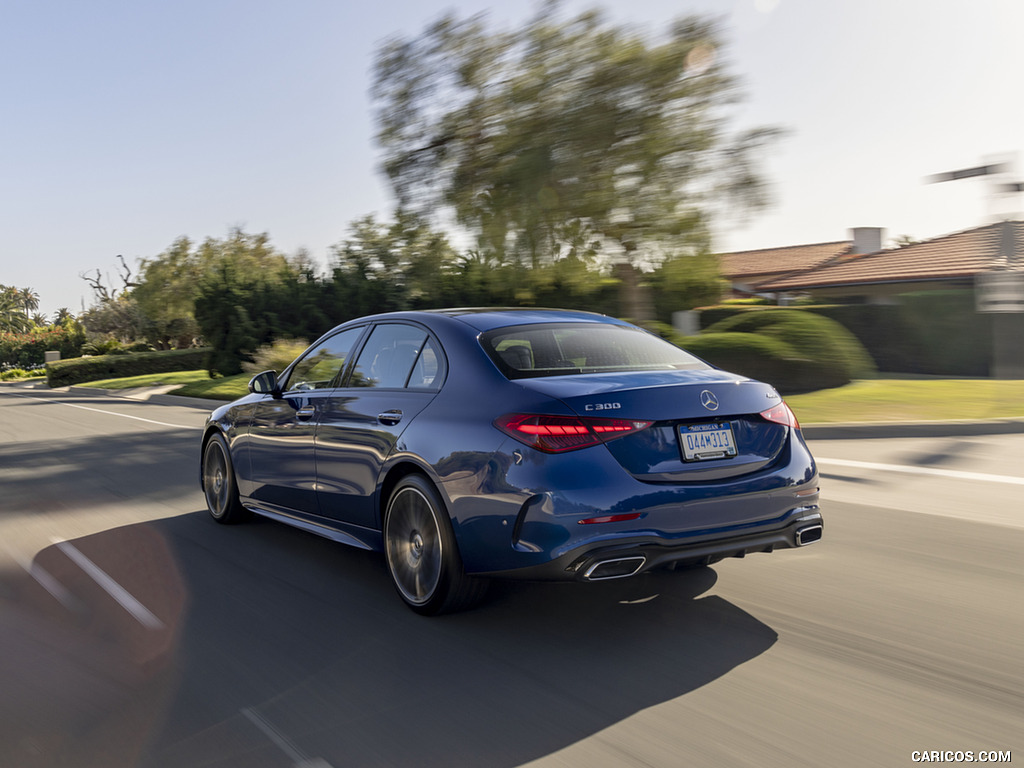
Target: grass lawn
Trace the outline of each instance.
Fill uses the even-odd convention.
[[[878,379],[857,381],[845,386],[786,398],[802,424],[903,421],[945,421],[1024,417],[1024,381],[977,379]],[[111,389],[166,385],[180,385],[167,394],[229,401],[245,395],[251,374],[245,373],[235,376],[210,379],[206,371],[198,370],[90,382],[87,386]]]
[[[167,385],[183,385],[192,383],[203,379],[210,380],[208,372],[204,370],[192,370],[153,374],[147,374],[125,378],[107,379],[89,382],[84,386],[114,390]]]
[[[231,401],[248,393],[247,384],[253,375],[245,373],[235,376],[211,379],[206,370],[194,370],[154,374],[149,374],[117,379],[108,379],[89,382],[83,386],[115,390],[157,386],[178,385],[175,389],[169,390],[166,394]]]
[[[248,394],[248,383],[254,375],[250,373],[243,373],[238,375],[214,379],[210,379],[205,371],[202,371],[203,377],[187,383],[183,386],[167,393],[173,395],[230,401]]]
[[[1024,417],[1024,380],[953,379],[904,380],[898,379],[858,380],[843,387],[787,397],[788,402],[802,424],[903,421],[948,421]]]

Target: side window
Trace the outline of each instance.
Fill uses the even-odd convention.
[[[411,388],[426,389],[437,389],[443,381],[445,372],[443,356],[440,355],[432,341],[428,339],[423,348],[414,366],[407,386]]]
[[[292,369],[286,386],[285,391],[296,391],[328,388],[334,385],[335,378],[343,368],[354,346],[364,329],[360,327],[347,330],[332,336],[306,351]]]
[[[418,360],[427,340],[427,334],[419,328],[402,324],[384,324],[376,326],[359,354],[349,385],[354,387],[403,388],[407,386],[414,365],[419,366]]]

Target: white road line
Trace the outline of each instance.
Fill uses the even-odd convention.
[[[1024,477],[1020,477],[953,470],[858,461],[814,457],[819,466],[831,466],[864,469],[939,477],[1024,486]]]
[[[73,404],[52,398],[43,398],[26,395],[18,393],[9,393],[19,397],[49,403],[63,405],[68,407],[116,416],[157,425],[183,429],[201,429],[201,427],[178,425],[139,417],[111,411]]]
[[[301,749],[262,715],[252,708],[244,708],[239,712],[251,722],[291,760],[296,768],[332,768],[329,764],[321,758],[310,759]]]
[[[142,625],[153,630],[159,630],[165,627],[164,623],[123,587],[70,543],[61,539],[52,539],[53,543],[88,575],[134,618]]]
[[[35,562],[29,561],[5,545],[5,550],[26,572],[30,576],[64,607],[70,610],[77,610],[81,604],[68,589],[63,586],[57,579]]]

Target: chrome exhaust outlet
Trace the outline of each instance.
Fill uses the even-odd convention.
[[[822,524],[815,524],[797,530],[795,536],[796,546],[800,547],[805,546],[818,541],[822,538],[823,528]]]
[[[646,562],[646,557],[642,556],[627,557],[600,561],[590,566],[584,573],[584,579],[590,581],[605,580],[628,577],[637,573]]]

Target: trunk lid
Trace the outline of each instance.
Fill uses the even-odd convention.
[[[603,445],[631,475],[645,482],[706,482],[754,473],[773,464],[785,448],[790,428],[764,419],[760,414],[783,401],[771,385],[718,370],[666,371],[575,375],[517,380],[522,386],[560,400],[583,418],[614,418],[655,422],[647,429],[610,441]]]

